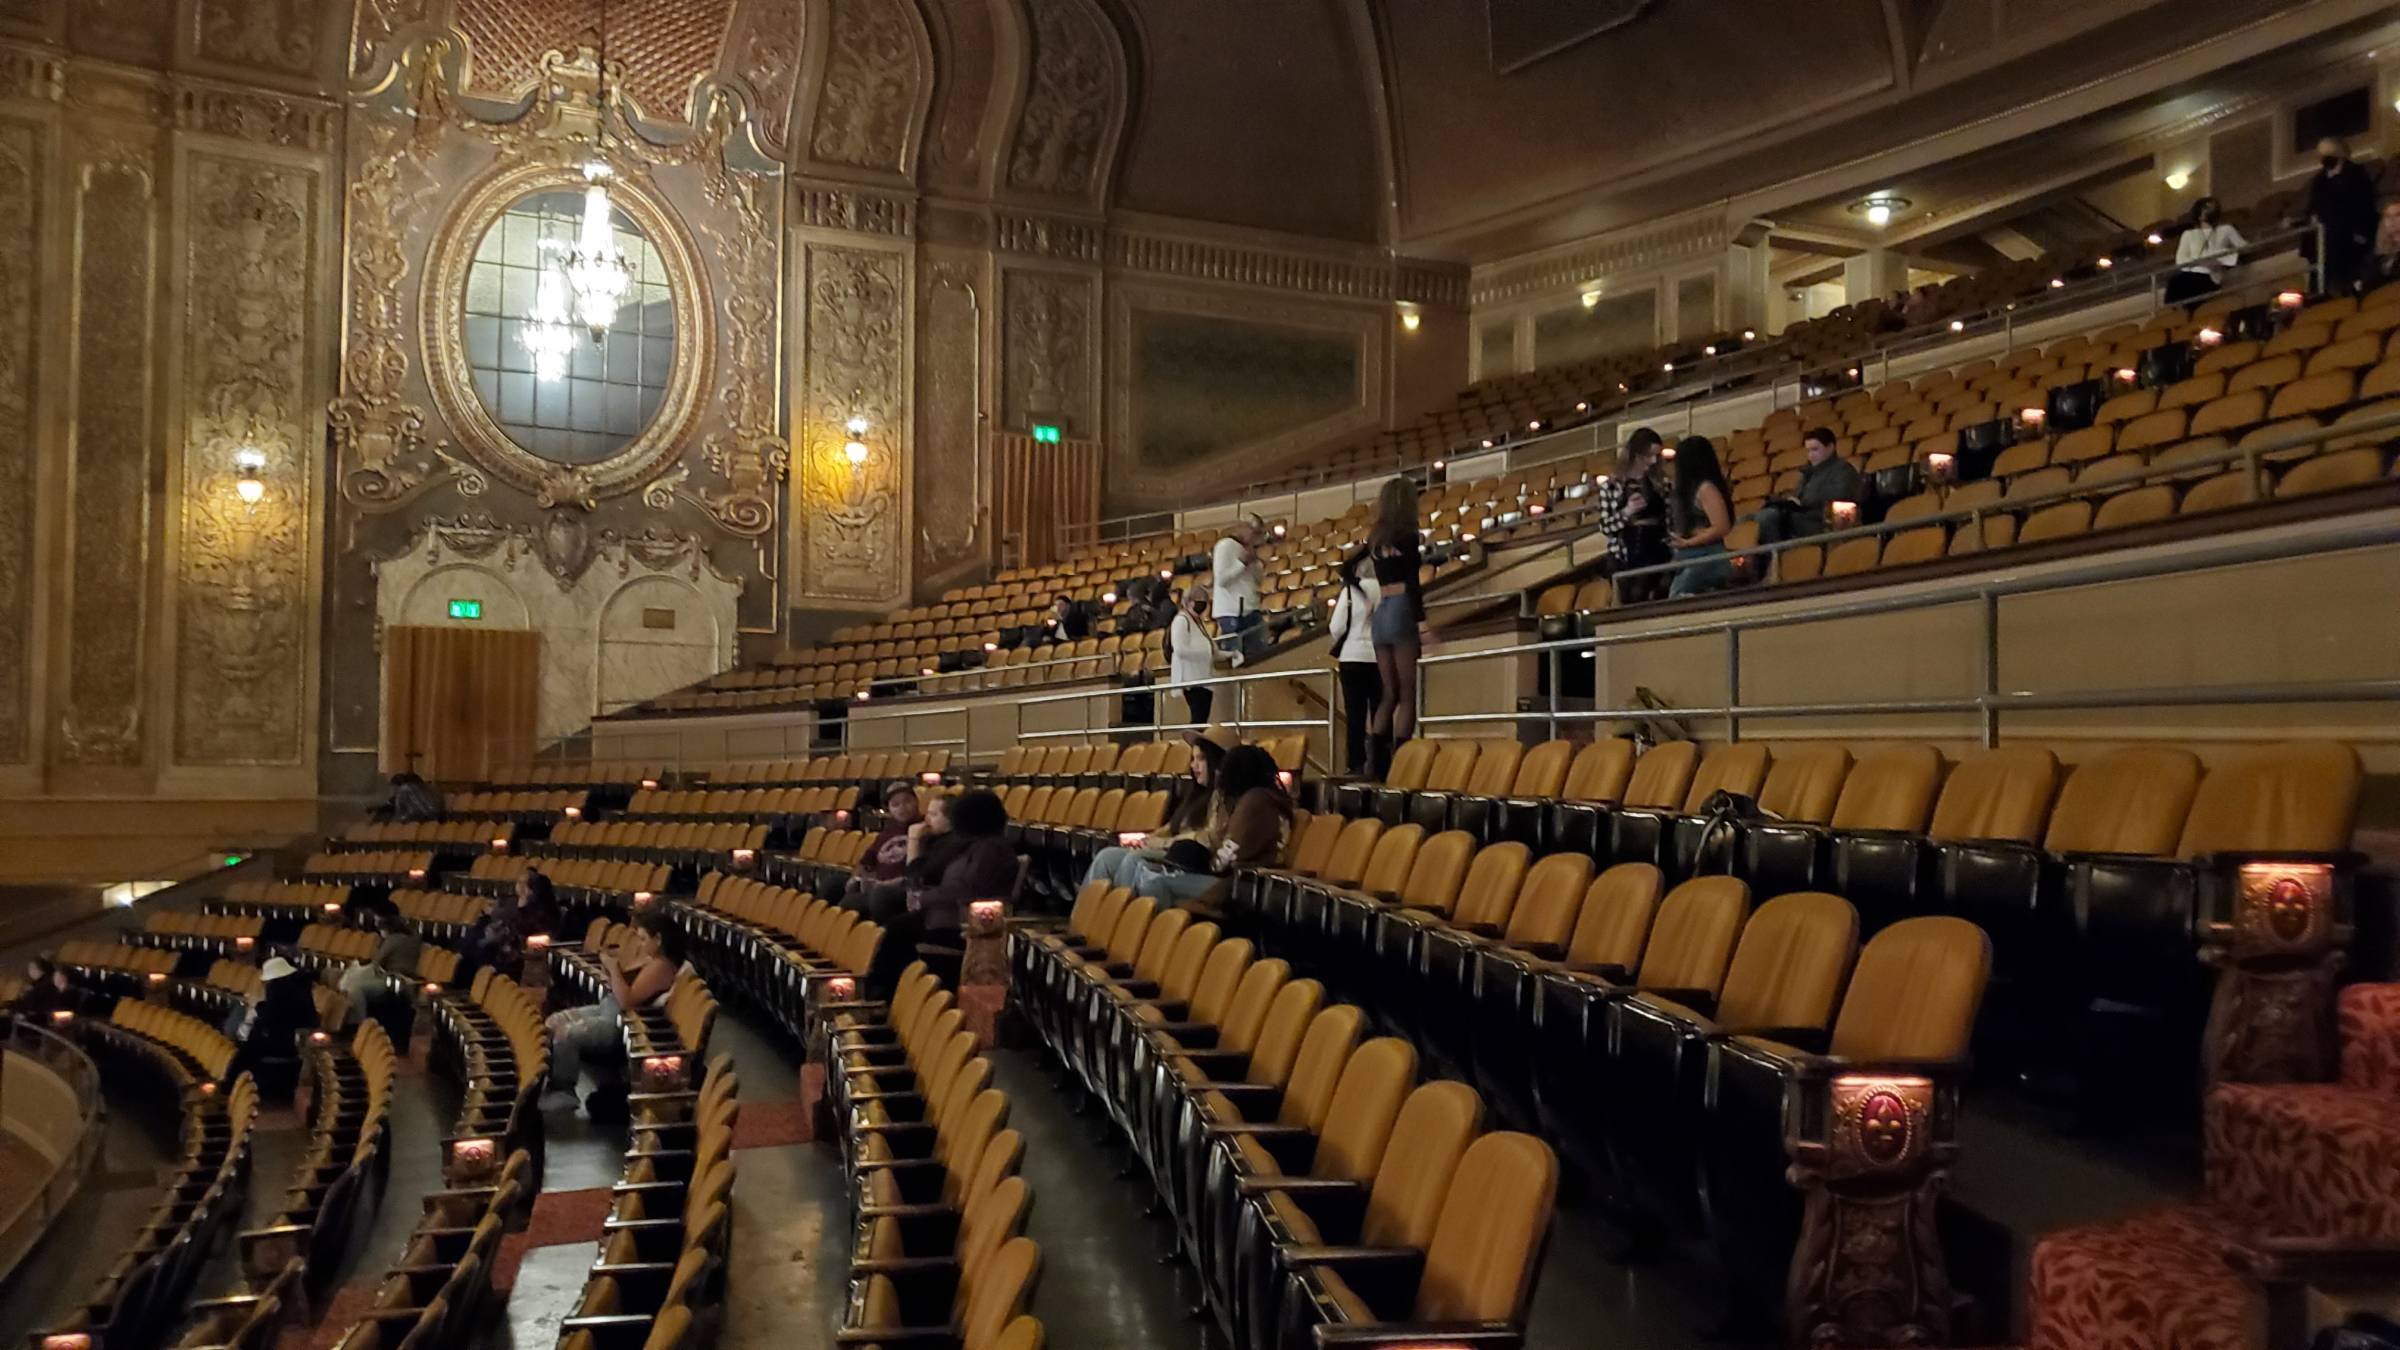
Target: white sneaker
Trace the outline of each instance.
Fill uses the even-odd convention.
[[[573,1091],[554,1088],[544,1092],[538,1103],[538,1109],[545,1113],[554,1111],[573,1110],[580,1106],[580,1099]]]

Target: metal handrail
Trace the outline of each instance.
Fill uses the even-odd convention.
[[[79,1191],[103,1145],[106,1132],[99,1127],[106,1111],[97,1069],[89,1057],[77,1044],[21,1017],[0,1012],[0,1023],[6,1023],[5,1052],[38,1062],[65,1080],[76,1099],[80,1115],[74,1151],[52,1172],[33,1203],[0,1232],[0,1278],[15,1267],[65,1211]]]
[[[1987,516],[2031,511],[2104,492],[2113,494],[2137,485],[2190,478],[2238,464],[2250,474],[2252,491],[2264,500],[2261,460],[2286,451],[2314,446],[2324,454],[2334,439],[2388,432],[2400,436],[2400,414],[2391,414],[2343,425],[2320,427],[2209,455],[2198,455],[2169,464],[2153,463],[2090,483],[2072,483],[2057,491],[1913,517],[1900,522],[1885,521],[1695,557],[1625,569],[1614,574],[1612,592],[1621,600],[1624,580],[1674,574],[1698,566],[1756,556],[1769,558],[1801,547],[1826,547],[1854,538],[1890,536],[1936,525],[1974,522],[1978,529]]]
[[[1842,357],[1784,363],[1797,378],[1818,370],[1867,366],[1880,360],[1888,371],[1892,359],[1918,355],[1951,343],[1964,343],[2012,332],[2015,326],[2129,295],[2136,280],[2148,287],[2154,313],[2162,302],[2158,282],[2191,265],[2167,256],[2109,269],[2103,274],[1965,316],[1955,316],[1880,337]],[[1484,450],[1455,449],[1429,459],[1377,472],[1426,475],[1455,457],[1528,448],[1611,421],[1623,421],[1645,408],[1666,404],[1689,405],[1718,391],[1720,375],[1738,361],[1744,382],[1765,372],[1758,359],[1792,343],[1786,335],[1724,353],[1676,365],[1675,375],[1704,374],[1706,379],[1681,378],[1666,388],[1629,395],[1625,404],[1523,437],[1512,436]],[[1109,542],[1108,526],[1217,506],[1236,507],[1342,486],[1337,480],[1253,497],[1263,481],[1246,485],[1230,498],[1105,518],[1091,524],[1093,543]],[[2281,247],[2321,236],[2321,227],[2309,224],[2262,235],[2239,249],[2207,254],[2193,262],[2237,261],[2246,254],[2261,260],[2282,255]],[[1536,459],[1510,468],[1533,467],[1554,461]],[[1114,542],[1125,542],[1145,535],[1129,533]],[[1783,376],[1772,381],[1779,398]]]

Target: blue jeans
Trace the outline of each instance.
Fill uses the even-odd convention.
[[[1224,879],[1209,873],[1185,871],[1168,867],[1162,863],[1146,861],[1140,864],[1133,889],[1136,895],[1153,899],[1163,906],[1178,906],[1199,898],[1221,884]]]
[[[1685,562],[1701,559],[1716,559],[1687,566],[1676,572],[1669,590],[1669,598],[1678,598],[1725,588],[1733,583],[1733,572],[1727,549],[1721,541],[1695,547],[1674,549],[1674,561]]]
[[[1146,860],[1153,860],[1163,855],[1118,845],[1111,845],[1100,850],[1094,857],[1083,879],[1085,884],[1098,880],[1107,880],[1111,886],[1131,887],[1135,885],[1139,866]]]

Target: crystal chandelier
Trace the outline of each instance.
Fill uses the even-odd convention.
[[[536,378],[543,382],[554,382],[565,377],[574,337],[570,285],[561,256],[563,246],[547,239],[541,243],[537,291],[533,307],[520,333],[520,343],[533,359]]]
[[[631,268],[615,237],[613,206],[605,183],[612,171],[597,158],[583,166],[586,180],[584,208],[579,237],[564,259],[565,276],[573,294],[576,315],[597,343],[615,322],[620,301],[631,287]]]

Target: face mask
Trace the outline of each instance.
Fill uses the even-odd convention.
[[[2326,170],[2330,171],[2336,169],[2342,162],[2339,157],[2330,155],[2321,156],[2321,163]]]

